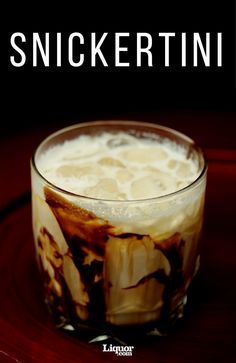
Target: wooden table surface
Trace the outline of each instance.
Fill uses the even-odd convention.
[[[52,131],[58,129],[55,125],[47,128],[34,130],[30,128],[24,132],[1,136],[0,151],[1,172],[0,187],[0,328],[0,363],[69,362],[111,362],[116,361],[174,363],[200,362],[198,363],[219,362],[236,362],[236,231],[236,115],[232,113],[223,113],[217,114],[205,112],[199,114],[191,113],[177,114],[147,115],[147,120],[170,126],[187,134],[196,140],[204,148],[209,164],[204,229],[202,245],[201,267],[190,291],[185,317],[167,337],[156,338],[135,346],[133,357],[118,357],[113,353],[104,353],[100,344],[94,345],[54,329],[46,312],[42,302],[34,256],[33,240],[31,229],[30,183],[29,161],[31,155],[40,140]]]

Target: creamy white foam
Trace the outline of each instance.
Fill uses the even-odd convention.
[[[56,146],[50,148],[37,158],[37,165],[40,172],[46,179],[55,185],[65,190],[78,194],[101,199],[120,200],[136,200],[156,197],[174,192],[190,184],[198,177],[199,173],[197,162],[192,159],[187,157],[187,151],[170,140],[146,138],[141,138],[122,132],[115,134],[105,132],[99,135],[91,136],[84,135]]]

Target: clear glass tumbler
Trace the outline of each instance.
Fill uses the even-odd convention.
[[[199,265],[199,242],[202,228],[207,165],[201,149],[188,137],[174,130],[154,124],[130,121],[98,121],[79,124],[59,131],[46,138],[38,147],[31,161],[33,230],[38,261],[43,281],[45,301],[57,326],[82,333],[89,332],[91,339],[100,336],[116,336],[122,339],[126,336],[145,334],[165,334],[175,320],[183,316],[183,307],[186,302],[186,293]],[[194,162],[198,169],[198,175],[196,179],[178,191],[156,197],[136,200],[114,200],[78,195],[50,182],[38,168],[38,161],[41,155],[50,148],[76,138],[81,135],[96,135],[109,131],[115,137],[120,131],[134,135],[138,138],[147,138],[160,141],[169,141],[186,150],[186,157]]]

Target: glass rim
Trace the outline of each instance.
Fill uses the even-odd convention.
[[[183,133],[176,130],[175,129],[158,124],[149,122],[128,120],[100,120],[98,121],[90,121],[78,123],[60,129],[52,133],[42,140],[38,145],[33,153],[31,160],[31,166],[38,176],[51,188],[59,193],[89,201],[109,203],[119,204],[123,203],[130,204],[162,201],[184,193],[198,186],[204,178],[206,174],[208,165],[206,157],[202,149],[197,145],[193,139]],[[87,196],[77,193],[69,191],[60,187],[56,185],[45,177],[38,169],[36,159],[37,154],[40,148],[52,139],[67,132],[72,131],[76,129],[81,129],[85,127],[102,126],[111,125],[122,126],[122,124],[129,126],[138,126],[149,127],[154,129],[163,131],[177,136],[183,140],[187,142],[194,147],[197,153],[201,155],[203,161],[203,165],[202,169],[197,178],[193,180],[190,184],[173,192],[154,197],[149,198],[133,199],[128,199],[122,200],[114,199],[98,198]]]

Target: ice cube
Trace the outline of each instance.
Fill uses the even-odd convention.
[[[79,178],[85,175],[100,175],[102,174],[102,170],[100,166],[96,164],[85,164],[77,165],[69,164],[65,164],[61,166],[56,170],[56,172],[57,174],[65,178],[67,178],[74,177]]]
[[[155,181],[150,178],[149,176],[145,176],[132,182],[131,187],[131,194],[134,199],[141,199],[150,198],[154,197],[158,195],[157,188]]]
[[[118,198],[116,199],[121,200],[127,200],[128,198],[126,194],[126,193],[123,192],[118,194]]]
[[[184,188],[192,182],[188,182],[187,180],[182,181],[184,180],[178,180],[176,184],[177,188],[177,190],[183,189]]]
[[[124,168],[124,166],[122,162],[117,159],[110,157],[104,157],[100,159],[99,158],[98,163],[103,166],[114,167],[119,167]]]
[[[90,187],[85,190],[86,195],[90,196],[90,197],[106,199],[119,199],[119,195],[120,193],[116,180],[115,180],[111,178],[103,178],[94,186]]]
[[[79,272],[76,267],[72,259],[68,256],[64,256],[63,261],[63,271],[65,280],[68,287],[70,291],[73,301],[77,303],[77,307],[76,311],[79,316],[82,320],[86,320],[88,316],[88,313],[87,306],[89,302],[89,297],[87,292],[86,291]]]
[[[68,250],[68,246],[59,226],[55,216],[46,202],[42,199],[36,195],[34,195],[32,206],[33,208],[33,222],[35,230],[35,237],[37,238],[38,235],[42,235],[42,229],[46,226],[49,234],[51,235],[55,242],[56,246],[55,246],[62,255],[66,254]],[[44,232],[44,241],[47,242],[47,236]]]
[[[122,170],[118,170],[116,174],[116,180],[117,178],[118,182],[123,183],[131,181],[132,177],[133,179],[133,174],[129,171],[126,169]]]
[[[62,160],[67,161],[80,161],[82,157],[83,159],[88,158],[89,158],[93,156],[97,155],[97,153],[101,150],[96,149],[95,151],[93,147],[93,150],[85,150],[81,149],[75,150],[74,151],[72,154],[68,154],[64,156],[63,156]]]
[[[178,162],[177,170],[176,173],[179,177],[184,178],[190,177],[192,174],[191,168],[189,164],[185,162]]]
[[[157,272],[159,271],[168,276],[170,273],[170,265],[167,259],[161,251],[157,249],[149,236],[144,236],[141,238],[131,234],[128,238],[109,237],[106,250],[106,256],[104,265],[105,277],[105,282],[108,287],[106,290],[107,320],[118,325],[130,322],[134,324],[142,323],[154,320],[159,317],[163,300],[163,295],[164,285],[159,282],[157,276]]]
[[[177,164],[177,160],[172,159],[170,160],[169,161],[167,165],[169,169],[174,169],[175,168]]]
[[[110,148],[115,148],[121,146],[128,145],[132,143],[132,145],[135,141],[135,139],[132,139],[132,140],[127,137],[128,138],[126,138],[122,136],[117,135],[115,139],[115,137],[110,139],[110,140],[107,141],[107,146]]]
[[[176,184],[174,179],[165,173],[158,171],[158,172],[147,175],[136,180],[131,184],[131,193],[133,198],[135,199],[139,199],[152,198],[167,194],[175,190]]]
[[[166,152],[160,148],[154,147],[138,148],[136,147],[131,149],[123,151],[122,151],[120,155],[126,160],[137,163],[145,163],[152,162],[160,160],[164,160],[168,156]]]

